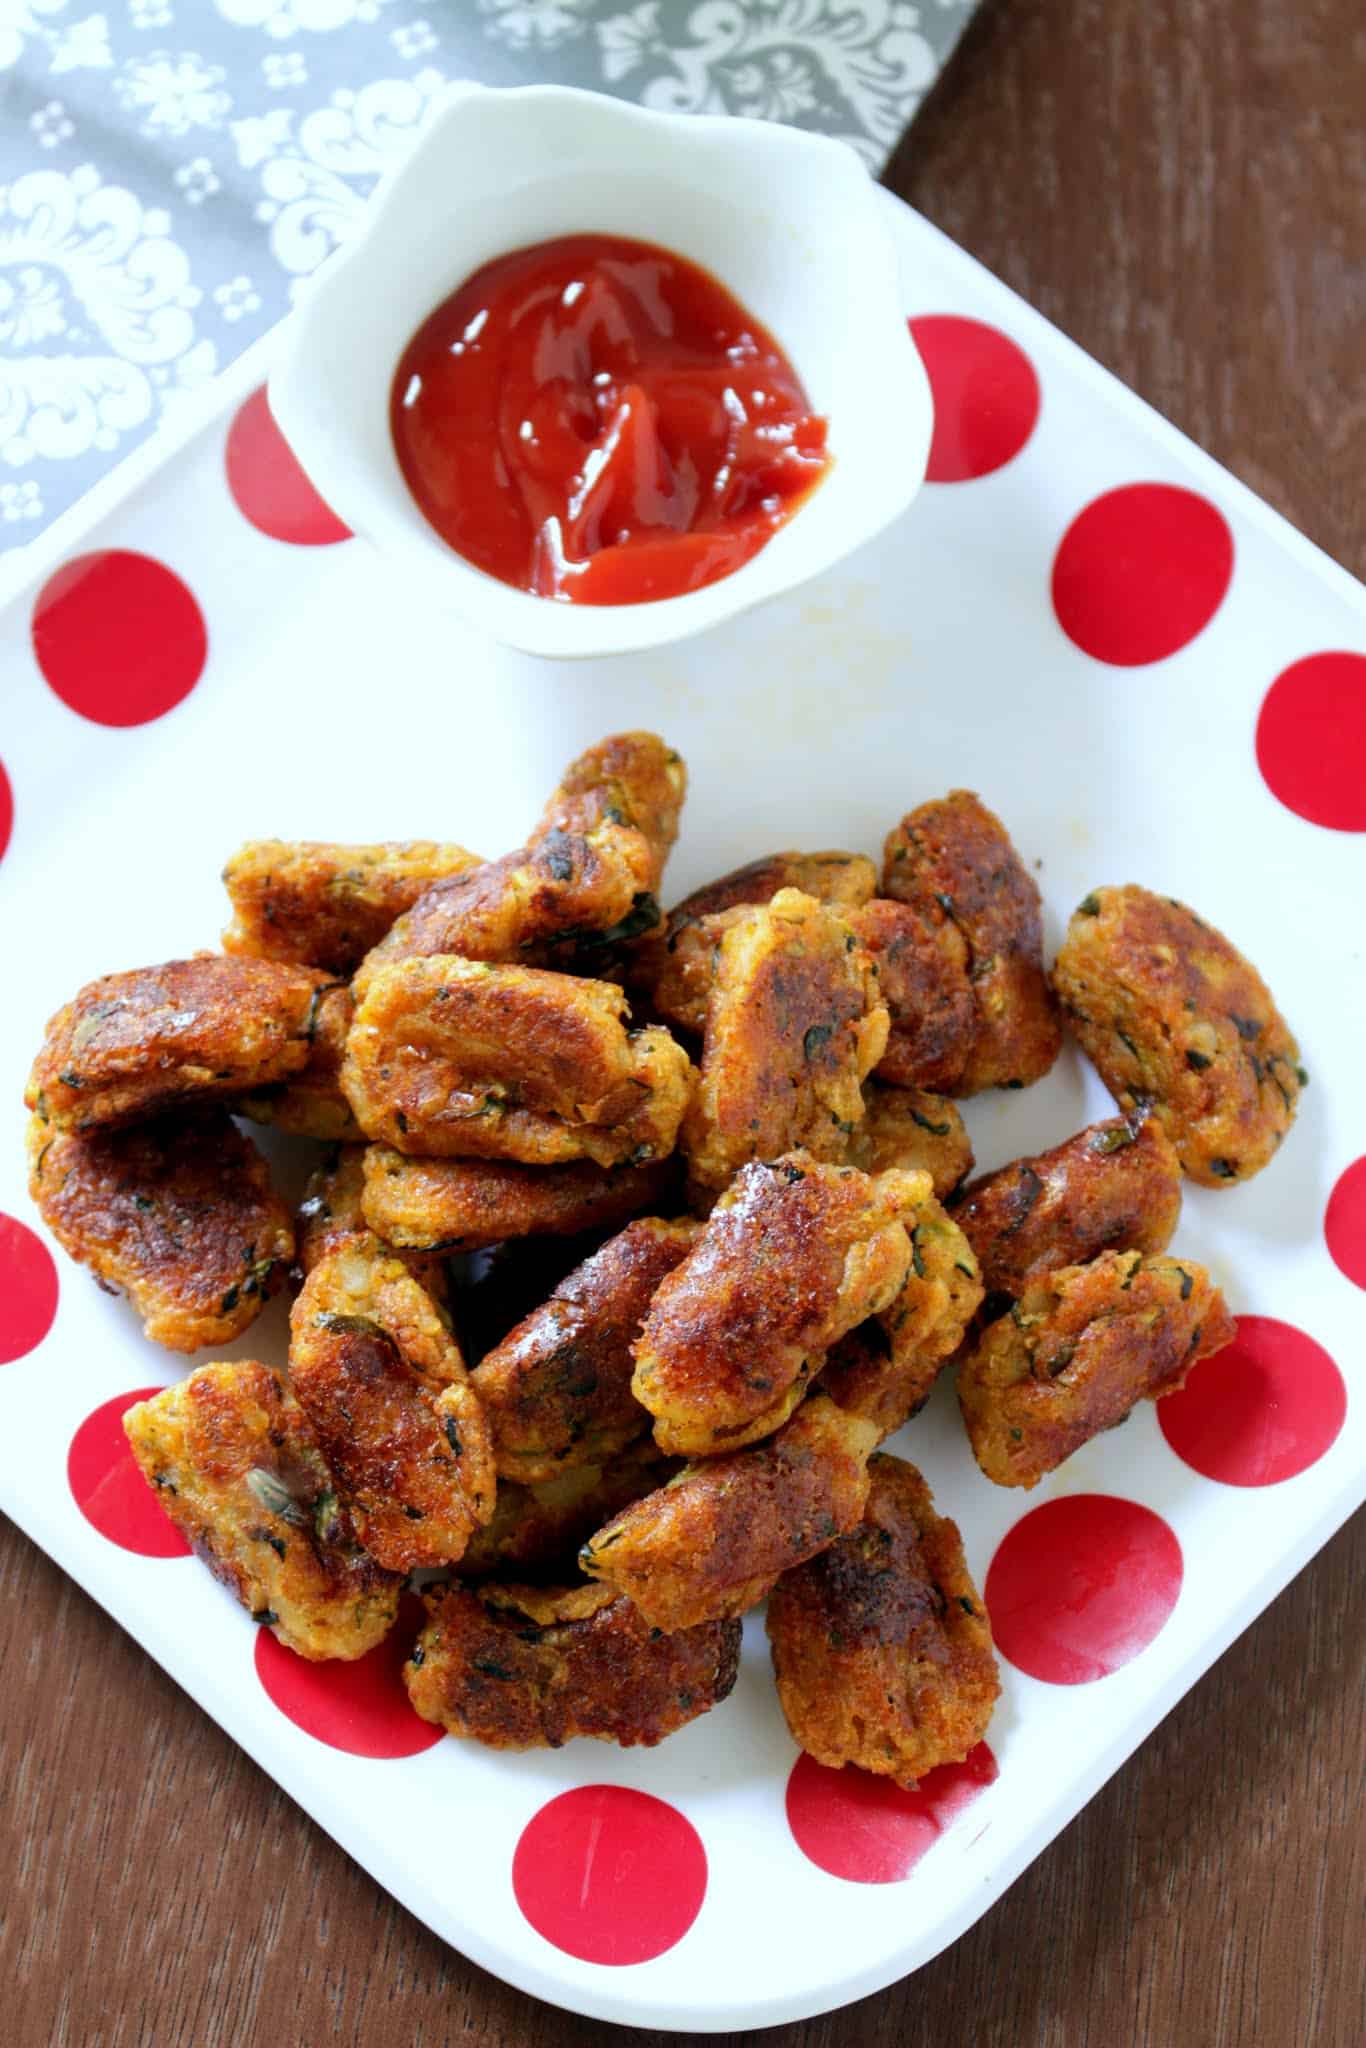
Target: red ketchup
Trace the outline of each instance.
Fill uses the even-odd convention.
[[[664,248],[608,236],[581,233],[517,251],[479,269],[426,319],[401,355],[391,394],[391,430],[403,474],[425,517],[449,545],[482,571],[537,595],[589,604],[627,604],[679,595],[725,577],[757,553],[821,479],[828,466],[825,420],[813,414],[799,377],[773,337],[708,273]]]

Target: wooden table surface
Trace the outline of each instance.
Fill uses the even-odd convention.
[[[1349,567],[1366,573],[1366,405],[1363,388],[1366,23],[1356,0],[989,0],[890,171],[890,183]],[[565,2016],[501,1985],[449,1950],[380,1891],[49,1561],[0,1524],[0,1920],[1,2038],[25,2048],[293,2048],[325,2041],[427,2048],[585,2048],[602,2040],[673,2041]],[[949,1952],[898,1987],[838,2014],[768,2033],[775,2048],[1227,2048],[1356,2048],[1365,2041],[1366,1519],[1326,1549],[988,1916]]]

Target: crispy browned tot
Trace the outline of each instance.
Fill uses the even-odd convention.
[[[583,1465],[564,1469],[551,1478],[531,1485],[500,1479],[492,1519],[475,1531],[457,1569],[462,1578],[559,1574],[573,1576],[577,1551],[596,1529],[626,1506],[665,1483],[678,1467],[661,1455],[651,1438],[644,1436],[604,1465]]]
[[[290,1080],[253,1091],[231,1102],[234,1113],[294,1136],[307,1137],[329,1143],[355,1143],[364,1137],[340,1086],[340,1071],[355,1006],[348,986],[340,985],[321,992],[316,1011],[316,1026],[307,1064]]]
[[[881,995],[889,1014],[888,1041],[877,1070],[880,1078],[893,1084],[959,1092],[970,1063],[977,1034],[977,1011],[970,974],[970,952],[962,932],[938,903],[928,907],[879,896],[851,915],[849,921],[876,968]]]
[[[122,1420],[135,1458],[167,1515],[214,1574],[278,1640],[305,1658],[355,1660],[381,1641],[396,1620],[402,1578],[383,1569],[361,1546],[291,1389],[272,1368],[254,1361],[204,1365],[178,1384],[128,1409]]]
[[[493,1513],[495,1481],[489,1428],[445,1318],[401,1262],[350,1242],[321,1260],[309,1275],[291,1313],[290,1379],[366,1548],[387,1568],[400,1571],[458,1561],[474,1529]]]
[[[848,915],[873,895],[877,872],[866,857],[836,850],[805,854],[789,851],[771,854],[732,871],[694,891],[670,912],[663,932],[642,940],[632,953],[627,972],[628,985],[648,990],[656,1012],[666,1021],[698,1036],[704,1028],[716,947],[729,921],[725,914],[741,906],[769,903],[781,889],[795,889]]]
[[[479,857],[457,845],[420,841],[357,845],[261,840],[246,842],[228,862],[222,876],[234,909],[234,919],[223,935],[224,952],[316,967],[348,977],[368,952],[435,881],[464,873],[479,864]]]
[[[657,1291],[635,1349],[634,1393],[653,1416],[655,1440],[668,1452],[695,1457],[731,1450],[771,1433],[790,1415],[831,1345],[848,1330],[890,1305],[900,1291],[912,1259],[907,1223],[930,1189],[927,1176],[892,1173],[873,1179],[851,1168],[822,1165],[801,1153],[744,1168],[713,1211],[701,1239]]]
[[[369,1136],[414,1156],[498,1158],[525,1164],[558,1165],[586,1158],[604,1167],[665,1157],[673,1150],[694,1074],[686,1053],[659,1026],[629,1032],[626,996],[616,985],[553,972],[433,956],[399,962],[374,974],[351,1029],[340,1081],[358,1121]]]
[[[363,1211],[367,1222],[385,1241],[398,1247],[467,1252],[526,1236],[570,1236],[620,1225],[635,1215],[661,1207],[677,1177],[672,1159],[608,1169],[585,1163],[538,1169],[501,1161],[412,1159],[385,1146],[371,1145],[365,1150]]]
[[[951,924],[963,941],[976,1023],[963,1069],[957,1076],[917,1074],[916,1081],[962,1097],[991,1086],[1021,1087],[1036,1081],[1052,1067],[1060,1048],[1061,1031],[1056,1007],[1043,969],[1041,907],[1038,888],[1021,861],[1001,821],[971,792],[959,790],[911,811],[887,837],[883,875],[884,895],[915,907],[931,927]]]
[[[721,1192],[745,1163],[802,1148],[816,1160],[842,1160],[864,1110],[862,1085],[885,1047],[887,1017],[868,958],[843,919],[813,898],[794,890],[780,890],[770,904],[739,909],[720,939],[710,995],[700,1076],[680,1133],[692,1186],[704,1196]]]
[[[397,922],[357,970],[357,993],[362,995],[375,971],[399,959],[448,953],[486,962],[537,961],[556,947],[578,953],[586,946],[608,947],[649,930],[660,920],[656,896],[686,790],[686,771],[680,757],[654,734],[628,733],[609,737],[571,763],[525,848],[435,884]]]
[[[648,1623],[665,1630],[685,1629],[706,1621],[738,1616],[763,1599],[781,1572],[816,1554],[856,1524],[867,1496],[867,1460],[878,1439],[876,1425],[844,1412],[822,1395],[812,1395],[770,1441],[688,1466],[667,1484],[628,1507],[594,1535],[579,1554],[582,1570],[627,1595]]]
[[[1093,1125],[1048,1152],[1015,1161],[968,1184],[951,1212],[975,1251],[988,1293],[1019,1297],[1034,1279],[1058,1267],[1085,1263],[1104,1250],[1135,1250],[1149,1255],[1165,1250],[1174,1232],[1181,1206],[1180,1166],[1160,1123],[1151,1117],[1139,1124],[1117,1117]]]
[[[650,1427],[651,1418],[632,1395],[632,1346],[658,1285],[675,1268],[700,1234],[701,1225],[648,1218],[630,1224],[560,1282],[543,1305],[518,1324],[476,1367],[472,1379],[490,1421],[499,1476],[525,1482],[542,1481],[569,1467],[604,1464]]]
[[[961,1115],[952,1099],[920,1088],[889,1086],[874,1078],[864,1088],[865,1113],[849,1142],[848,1162],[866,1172],[877,1173],[895,1168],[929,1173],[935,1196],[942,1200],[952,1193],[972,1167],[974,1152]]]
[[[294,1252],[290,1213],[271,1187],[266,1161],[223,1110],[211,1107],[138,1125],[79,1134],[58,1131],[35,1116],[29,1121],[29,1190],[46,1224],[70,1257],[89,1267],[104,1289],[126,1294],[149,1339],[181,1354],[227,1343],[247,1329],[282,1279]]]
[[[1100,1431],[1122,1422],[1140,1398],[1155,1399],[1178,1388],[1195,1362],[1230,1343],[1237,1330],[1220,1291],[1204,1268],[1190,1261],[1109,1250],[1087,1264],[1061,1268],[1034,1281],[1008,1313],[990,1325],[958,1370],[958,1395],[972,1448],[981,1471],[997,1485],[1031,1487]]]
[[[26,1106],[60,1129],[78,1131],[136,1121],[181,1104],[233,1096],[297,1074],[309,1061],[322,992],[331,985],[329,977],[306,968],[205,954],[90,982],[49,1021],[44,1043],[33,1065],[25,1097]]]
[[[903,1287],[890,1306],[839,1342],[829,1354],[821,1378],[822,1389],[846,1411],[876,1423],[881,1440],[895,1432],[924,1405],[943,1366],[958,1349],[982,1301],[983,1291],[977,1261],[965,1236],[935,1198],[926,1193],[906,1219],[913,1255]]]
[[[882,1453],[869,1462],[869,1496],[859,1526],[811,1561],[782,1576],[769,1599],[767,1623],[779,1696],[790,1731],[803,1750],[831,1769],[851,1764],[910,1787],[934,1767],[964,1760],[985,1733],[1001,1689],[986,1609],[968,1572],[957,1525],[936,1513],[929,1488],[915,1467]]]
[[[1218,1187],[1249,1178],[1268,1163],[1292,1123],[1305,1076],[1297,1045],[1259,974],[1225,937],[1183,905],[1134,885],[1095,889],[1074,913],[1052,977],[1069,1023],[1123,1111],[1146,1108],[1165,1125],[1185,1173],[1204,1186]]]
[[[305,1278],[324,1258],[345,1246],[358,1247],[372,1256],[395,1256],[438,1303],[447,1307],[449,1290],[447,1262],[443,1254],[392,1248],[381,1240],[365,1222],[362,1205],[364,1190],[364,1147],[360,1145],[337,1146],[310,1177],[296,1218],[297,1266]]]
[[[713,1622],[668,1635],[651,1628],[629,1602],[600,1587],[543,1588],[488,1584],[473,1589],[450,1586],[427,1596],[428,1622],[403,1673],[409,1696],[420,1716],[455,1734],[501,1749],[557,1748],[572,1737],[585,1736],[629,1746],[653,1746],[727,1697],[738,1673],[739,1623]]]

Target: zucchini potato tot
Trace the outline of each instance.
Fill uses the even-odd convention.
[[[1305,1080],[1298,1047],[1259,974],[1225,937],[1182,904],[1132,884],[1093,890],[1074,913],[1052,975],[1068,1021],[1122,1111],[1147,1110],[1164,1125],[1185,1173],[1201,1185],[1218,1188],[1252,1176],[1267,1164],[1290,1127]]]
[[[868,1492],[867,1459],[878,1441],[877,1425],[844,1412],[822,1394],[815,1394],[769,1440],[734,1453],[689,1464],[665,1485],[629,1506],[594,1535],[578,1555],[584,1573],[626,1595],[647,1623],[668,1632],[740,1615],[763,1599],[782,1573],[816,1554],[858,1523]]]
[[[25,1105],[59,1129],[77,1132],[138,1121],[171,1107],[236,1096],[298,1073],[310,1060],[322,993],[331,985],[329,977],[310,968],[203,954],[187,959],[103,977],[88,984],[50,1020],[26,1090]]]
[[[780,1702],[793,1738],[806,1753],[832,1769],[851,1764],[910,1788],[938,1765],[963,1761],[985,1734],[1001,1689],[986,1609],[966,1567],[960,1534],[954,1522],[936,1513],[929,1487],[913,1465],[881,1453],[869,1461],[869,1493],[860,1525],[812,1560],[783,1575],[769,1598],[767,1625]]]
[[[887,1015],[870,962],[846,921],[812,897],[784,888],[767,904],[737,910],[720,939],[710,991],[699,1080],[683,1122],[681,1144],[687,1158],[691,1185],[703,1199],[719,1194],[748,1161],[770,1159],[800,1147],[817,1160],[842,1160],[864,1109],[862,1084],[879,1060],[886,1041]]]
[[[126,1294],[149,1339],[179,1354],[228,1343],[249,1327],[288,1269],[295,1247],[289,1210],[272,1189],[266,1161],[221,1108],[209,1107],[132,1126],[78,1134],[60,1131],[34,1116],[28,1128],[29,1191],[46,1225],[71,1258],[89,1268],[105,1291]]]
[[[1193,1364],[1231,1342],[1237,1330],[1221,1293],[1205,1269],[1190,1261],[1108,1251],[1088,1263],[1052,1271],[1031,1284],[1010,1311],[988,1326],[958,1371],[958,1397],[974,1456],[984,1475],[998,1485],[1031,1487],[1099,1432],[1123,1421],[1141,1398],[1156,1399],[1180,1387]]]
[[[850,916],[850,924],[874,964],[882,997],[889,1014],[888,1040],[877,1069],[880,1079],[895,1085],[967,1093],[960,1085],[969,1067],[978,1031],[977,1009],[971,979],[971,955],[964,935],[939,903],[927,908],[883,896],[870,901]]]
[[[864,1086],[864,1114],[848,1144],[848,1162],[871,1175],[892,1169],[929,1173],[936,1198],[944,1200],[958,1187],[975,1162],[971,1142],[956,1104],[947,1097],[919,1088],[887,1085],[875,1077]]]
[[[1117,1117],[1092,1125],[1045,1153],[1017,1160],[970,1183],[953,1205],[951,1214],[975,1251],[987,1292],[1017,1298],[1043,1274],[1060,1267],[1084,1264],[1106,1250],[1159,1254],[1170,1244],[1181,1210],[1180,1164],[1160,1122],[1150,1116],[1139,1123]]]
[[[549,1588],[489,1583],[473,1589],[453,1585],[427,1595],[428,1621],[402,1674],[413,1706],[425,1720],[498,1749],[558,1748],[577,1735],[634,1746],[653,1746],[728,1697],[737,1676],[740,1640],[739,1623],[712,1622],[667,1635],[650,1627],[636,1609],[606,1588],[589,1585]]]
[[[363,995],[375,971],[397,961],[434,954],[455,955],[477,961],[538,963],[552,960],[556,949],[576,956],[585,948],[607,948],[652,930],[661,919],[656,898],[664,865],[675,839],[687,784],[683,760],[654,734],[635,732],[608,737],[571,763],[524,848],[433,884],[397,922],[361,964],[356,977],[357,995]]]
[[[314,1139],[327,1143],[354,1144],[364,1137],[340,1086],[340,1072],[354,1012],[354,1000],[347,985],[338,984],[319,993],[312,1046],[305,1066],[288,1081],[257,1089],[231,1102],[232,1112],[254,1122],[273,1127],[286,1134]]]
[[[309,1178],[296,1218],[296,1264],[305,1279],[322,1260],[342,1248],[357,1248],[370,1257],[396,1257],[442,1308],[448,1307],[449,1283],[447,1264],[444,1254],[394,1249],[378,1237],[365,1222],[362,1205],[364,1190],[364,1145],[338,1145]]]
[[[1060,1049],[1061,1033],[1057,1008],[1042,966],[1042,928],[1040,895],[1001,822],[973,792],[959,790],[909,812],[885,842],[883,896],[914,907],[934,932],[936,945],[948,950],[956,933],[974,1010],[974,1029],[957,1073],[922,1071],[907,1076],[915,1082],[961,1098],[991,1087],[1021,1087],[1037,1081],[1052,1068]]]
[[[265,1364],[247,1361],[203,1365],[178,1384],[130,1408],[122,1418],[132,1453],[164,1511],[212,1572],[281,1643],[309,1660],[360,1658],[385,1637],[397,1617],[402,1577],[384,1569],[363,1549],[298,1404],[281,1376]]]
[[[874,1179],[851,1168],[821,1164],[802,1152],[744,1168],[713,1210],[702,1236],[655,1294],[635,1348],[634,1394],[654,1419],[655,1442],[668,1453],[703,1457],[739,1448],[773,1432],[790,1416],[836,1339],[895,1301],[912,1263],[908,1225],[930,1190],[927,1176],[890,1173]]]
[[[874,1422],[883,1441],[923,1407],[945,1363],[959,1348],[985,1295],[977,1262],[966,1236],[928,1191],[906,1218],[913,1254],[903,1287],[891,1305],[833,1346],[821,1375],[821,1388],[846,1412]]]
[[[471,1375],[491,1426],[498,1476],[525,1482],[544,1481],[571,1467],[604,1464],[650,1428],[651,1417],[632,1395],[633,1345],[657,1288],[689,1251],[702,1230],[700,1224],[647,1218],[631,1223],[559,1282],[545,1301],[487,1353]]]
[[[586,1158],[603,1167],[664,1157],[673,1151],[694,1072],[686,1054],[661,1027],[627,1030],[627,997],[613,984],[529,968],[498,966],[441,955],[400,962],[373,975],[351,1028],[340,1082],[366,1135],[416,1156],[493,1158],[548,1167]]]
[[[464,873],[480,864],[478,856],[457,845],[420,841],[357,845],[269,840],[247,841],[227,863],[222,876],[235,914],[221,941],[226,953],[315,967],[348,978],[394,923],[436,881]]]
[[[460,1578],[577,1575],[576,1554],[584,1542],[608,1519],[666,1482],[677,1468],[675,1461],[666,1460],[649,1437],[639,1439],[605,1463],[566,1467],[549,1479],[526,1484],[500,1478],[492,1519],[475,1530],[457,1568]]]
[[[656,1013],[666,1022],[699,1037],[704,1029],[716,949],[732,917],[728,914],[743,907],[770,903],[781,890],[796,890],[847,915],[873,896],[877,876],[872,862],[857,854],[834,850],[806,854],[790,850],[761,857],[697,889],[670,912],[663,931],[638,942],[627,967],[627,984],[647,990]]]
[[[541,1169],[497,1160],[409,1158],[387,1146],[371,1145],[365,1151],[363,1209],[366,1222],[386,1242],[399,1248],[471,1252],[505,1241],[534,1236],[570,1236],[617,1227],[636,1215],[659,1208],[671,1193],[677,1173],[672,1159],[606,1169],[584,1162]]]
[[[292,1309],[289,1363],[292,1386],[365,1547],[386,1568],[400,1572],[459,1561],[475,1528],[488,1521],[493,1512],[495,1479],[488,1425],[444,1316],[399,1260],[354,1243],[326,1255],[310,1273]]]

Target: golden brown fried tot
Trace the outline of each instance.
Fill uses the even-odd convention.
[[[880,992],[889,1014],[888,1041],[877,1070],[881,1079],[899,1085],[958,1091],[970,1064],[977,1035],[977,1011],[970,974],[970,954],[963,934],[938,903],[925,908],[881,896],[850,916],[850,924],[876,967]]]
[[[1123,1111],[1147,1108],[1164,1124],[1186,1174],[1203,1186],[1218,1187],[1249,1178],[1267,1164],[1291,1125],[1305,1079],[1297,1045],[1259,974],[1226,938],[1183,905],[1134,885],[1093,890],[1073,915],[1052,976],[1069,1023]]]
[[[293,1136],[308,1137],[328,1143],[356,1143],[364,1137],[340,1086],[340,1070],[354,1013],[354,1000],[345,984],[324,990],[318,1000],[314,1035],[307,1064],[287,1082],[254,1091],[232,1102],[233,1113]]]
[[[582,1570],[627,1595],[648,1623],[665,1630],[685,1629],[706,1621],[738,1616],[763,1599],[781,1573],[815,1554],[856,1524],[868,1493],[867,1460],[878,1439],[875,1424],[844,1413],[823,1395],[814,1395],[765,1443],[688,1466],[671,1481],[618,1514],[579,1552]]]
[[[861,1084],[877,1063],[886,1041],[887,1017],[869,961],[844,921],[812,897],[782,889],[768,905],[739,909],[720,940],[709,1004],[700,1076],[683,1124],[681,1138],[693,1187],[705,1196],[721,1192],[745,1163],[802,1148],[816,1160],[842,1160],[864,1108]]]
[[[447,953],[485,962],[536,962],[556,947],[578,953],[586,944],[607,947],[653,928],[660,918],[655,894],[675,835],[687,781],[682,759],[652,733],[627,733],[607,739],[572,762],[526,847],[431,886],[363,962],[356,976],[357,995],[363,995],[375,971],[400,959]]]
[[[488,1426],[444,1316],[400,1262],[350,1242],[321,1260],[309,1275],[291,1313],[290,1380],[365,1546],[387,1568],[400,1571],[458,1561],[475,1527],[493,1513],[495,1479]]]
[[[1109,1250],[1087,1264],[1065,1267],[1035,1280],[1009,1312],[990,1325],[958,1370],[958,1396],[975,1458],[984,1474],[997,1485],[1031,1487],[1099,1432],[1124,1420],[1139,1399],[1155,1399],[1178,1388],[1195,1362],[1229,1344],[1237,1330],[1220,1291],[1203,1268],[1190,1261]]]
[[[696,1457],[735,1449],[772,1432],[790,1415],[830,1347],[845,1332],[892,1303],[901,1289],[912,1259],[906,1224],[931,1189],[927,1175],[889,1173],[875,1180],[852,1169],[822,1165],[801,1152],[775,1162],[746,1166],[717,1204],[698,1243],[657,1291],[635,1348],[634,1395],[653,1415],[655,1440],[667,1452]]]
[[[630,956],[627,972],[628,985],[648,990],[658,1016],[697,1036],[704,1028],[716,946],[729,920],[723,915],[739,907],[769,903],[780,890],[792,888],[847,914],[870,899],[877,883],[874,865],[863,856],[834,850],[810,854],[790,851],[771,854],[730,872],[696,890],[670,912],[663,933],[641,940]]]
[[[434,881],[464,873],[479,865],[479,857],[457,845],[420,841],[358,845],[261,840],[245,843],[225,866],[223,877],[235,914],[222,939],[224,952],[315,967],[348,977],[401,914],[408,910]]]
[[[943,1366],[961,1344],[984,1296],[977,1261],[963,1232],[932,1196],[925,1196],[907,1219],[913,1256],[902,1290],[890,1306],[832,1348],[821,1376],[821,1388],[845,1411],[876,1423],[881,1441],[896,1431],[924,1405]]]
[[[875,1078],[864,1086],[865,1114],[849,1142],[847,1162],[871,1174],[895,1168],[929,1173],[937,1199],[944,1200],[972,1168],[974,1153],[961,1115],[952,1099],[923,1089],[887,1085]]]
[[[626,996],[616,985],[546,971],[434,956],[397,963],[373,975],[350,1032],[341,1081],[358,1121],[369,1136],[415,1156],[503,1158],[524,1164],[559,1165],[586,1157],[602,1167],[666,1156],[673,1150],[694,1073],[687,1056],[660,1027],[628,1032]]]
[[[137,1464],[156,1490],[160,1506],[213,1573],[279,1641],[309,1660],[360,1658],[384,1638],[396,1619],[402,1579],[386,1571],[362,1549],[297,1402],[281,1376],[263,1363],[245,1361],[203,1365],[178,1384],[128,1409],[122,1420]]]
[[[289,1212],[271,1187],[266,1161],[223,1111],[212,1107],[139,1125],[79,1135],[57,1131],[34,1116],[28,1128],[29,1190],[45,1222],[69,1256],[90,1268],[103,1289],[126,1294],[149,1339],[181,1354],[229,1342],[248,1328],[285,1275],[295,1247]]]
[[[410,1159],[388,1147],[373,1145],[365,1150],[363,1211],[367,1222],[384,1241],[398,1247],[470,1252],[507,1240],[535,1236],[568,1236],[618,1226],[641,1212],[658,1209],[673,1189],[677,1172],[671,1159],[607,1170],[587,1163],[538,1169],[499,1161]]]
[[[139,1120],[170,1107],[237,1095],[298,1073],[309,1061],[321,994],[330,985],[328,977],[306,968],[208,954],[93,980],[49,1021],[45,1040],[31,1071],[25,1105],[60,1129],[80,1131]]]
[[[474,1532],[457,1568],[462,1579],[497,1574],[514,1577],[551,1572],[572,1576],[578,1550],[590,1535],[623,1508],[664,1484],[677,1468],[674,1462],[664,1458],[650,1437],[637,1440],[607,1464],[568,1467],[551,1478],[531,1485],[500,1479],[492,1519]]]
[[[604,1464],[650,1427],[651,1418],[632,1395],[632,1345],[659,1284],[677,1266],[700,1234],[700,1224],[647,1219],[635,1221],[561,1281],[542,1306],[518,1324],[476,1367],[472,1378],[491,1425],[498,1476],[525,1482],[543,1481],[572,1466]]]
[[[929,1488],[916,1468],[882,1453],[869,1462],[869,1497],[859,1526],[817,1557],[784,1575],[769,1598],[767,1623],[779,1696],[790,1731],[801,1748],[829,1768],[851,1764],[909,1787],[938,1765],[962,1761],[985,1734],[1001,1687],[985,1607],[966,1567],[960,1533],[953,1522],[936,1514]]]
[[[1119,1117],[1097,1123],[1046,1153],[1015,1161],[969,1184],[953,1207],[953,1217],[974,1248],[988,1293],[1019,1297],[1033,1280],[1058,1267],[1084,1264],[1104,1250],[1164,1251],[1174,1232],[1181,1208],[1180,1165],[1160,1123],[1151,1117],[1138,1126]]]
[[[1060,1048],[1060,1024],[1042,964],[1041,906],[1038,888],[1024,867],[1001,822],[973,793],[959,790],[910,812],[887,838],[883,880],[884,895],[914,906],[933,927],[945,919],[962,937],[975,1012],[975,1031],[963,1070],[956,1078],[919,1073],[916,1081],[962,1097],[991,1086],[1026,1086],[1051,1069]]]
[[[739,1623],[713,1622],[670,1635],[651,1629],[629,1602],[593,1585],[554,1590],[488,1583],[475,1590],[451,1585],[426,1597],[429,1620],[403,1673],[411,1702],[425,1720],[499,1749],[558,1748],[577,1735],[621,1744],[653,1746],[727,1697],[738,1673]]]
[[[358,1144],[335,1147],[333,1153],[309,1178],[296,1220],[297,1249],[296,1264],[305,1278],[321,1260],[345,1246],[358,1246],[370,1256],[397,1257],[440,1306],[447,1307],[449,1290],[447,1262],[443,1254],[396,1249],[383,1242],[366,1224],[362,1207],[364,1188],[364,1147]]]

